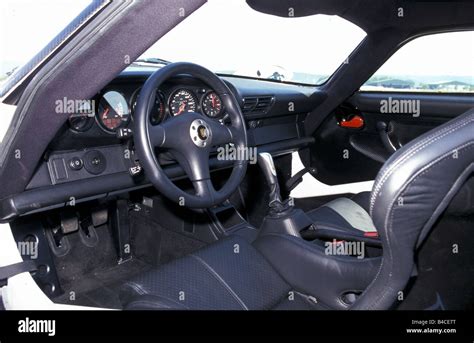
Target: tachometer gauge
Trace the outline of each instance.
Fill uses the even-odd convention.
[[[196,101],[194,97],[191,92],[185,89],[181,89],[176,91],[171,95],[170,100],[170,110],[173,116],[176,116],[186,112],[196,112]]]
[[[71,130],[78,132],[84,132],[88,130],[92,126],[93,122],[93,113],[92,115],[87,113],[79,113],[75,114],[71,114],[68,119],[69,127],[70,125]]]
[[[102,128],[109,132],[115,132],[117,128],[121,127],[127,123],[130,117],[130,112],[128,104],[124,96],[120,93],[116,91],[109,91],[104,94],[100,100],[98,106],[98,111],[97,115],[98,121]]]
[[[164,118],[165,113],[164,98],[161,92],[157,90],[156,94],[155,99],[151,113],[151,115],[150,120],[153,125],[161,123]],[[132,96],[131,103],[131,105],[133,113],[135,113],[135,108],[138,101],[141,89],[140,87]]]
[[[201,106],[204,113],[205,114],[210,117],[214,118],[219,117],[222,113],[222,102],[219,96],[213,91],[209,91],[204,95]]]

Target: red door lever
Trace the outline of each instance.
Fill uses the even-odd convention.
[[[358,129],[363,127],[364,125],[364,120],[361,116],[357,115],[353,115],[349,120],[343,119],[342,120],[338,122],[339,126],[347,128],[356,128]]]

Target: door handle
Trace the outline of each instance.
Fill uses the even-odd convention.
[[[378,121],[376,125],[377,130],[379,134],[381,140],[386,149],[391,153],[396,152],[397,148],[390,138],[389,134],[390,128],[390,124],[388,124],[382,121]]]
[[[339,126],[346,128],[360,129],[364,127],[364,120],[361,116],[357,115],[353,115],[348,119],[343,118],[338,122]]]

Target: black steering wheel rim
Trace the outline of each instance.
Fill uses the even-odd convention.
[[[176,62],[168,65],[154,72],[145,83],[140,92],[134,115],[134,140],[136,153],[148,179],[155,187],[159,191],[169,199],[183,206],[194,208],[210,208],[227,200],[240,184],[245,175],[247,164],[247,159],[234,159],[231,175],[220,190],[215,190],[210,179],[209,154],[213,146],[232,143],[235,149],[247,149],[247,136],[244,119],[238,102],[226,84],[215,74],[203,67],[192,63],[182,62]],[[156,95],[156,91],[165,81],[175,75],[189,75],[203,82],[217,93],[221,100],[231,121],[231,126],[226,126],[200,113],[189,112],[169,119],[158,125],[151,125],[150,114]],[[191,194],[179,188],[171,181],[162,168],[155,153],[155,147],[168,149],[184,170],[194,187],[195,194]]]

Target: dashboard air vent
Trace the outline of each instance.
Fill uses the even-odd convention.
[[[273,102],[274,98],[273,96],[263,96],[259,97],[244,97],[243,102],[243,106],[242,110],[244,114],[263,114],[267,112],[271,106]]]

